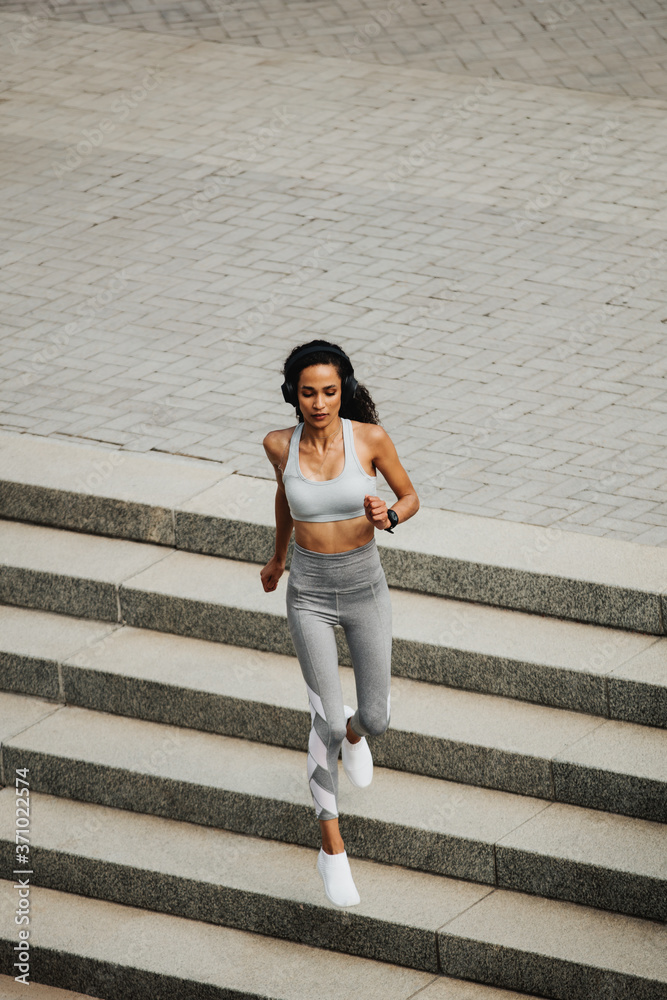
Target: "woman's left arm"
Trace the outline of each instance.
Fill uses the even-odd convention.
[[[398,499],[391,506],[398,516],[399,524],[409,519],[419,510],[420,502],[413,485],[399,458],[393,442],[387,432],[379,425],[367,424],[367,428],[370,432],[368,436],[372,448],[374,466],[379,470]],[[387,514],[387,504],[379,498],[367,495],[364,501],[367,516],[377,528],[382,529],[392,526]]]

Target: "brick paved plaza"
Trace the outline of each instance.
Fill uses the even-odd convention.
[[[294,344],[323,335],[351,353],[359,380],[367,384],[424,506],[563,528],[654,545],[667,545],[667,343],[667,10],[657,2],[483,1],[274,2],[1,1],[2,310],[0,428],[145,452],[152,449],[226,462],[233,471],[273,479],[261,443],[266,430],[294,423],[280,393],[282,360]]]

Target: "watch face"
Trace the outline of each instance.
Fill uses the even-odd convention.
[[[398,516],[394,510],[390,509],[388,511],[388,516],[391,522],[391,526],[394,527],[398,522]]]

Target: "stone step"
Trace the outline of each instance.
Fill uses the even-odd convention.
[[[0,688],[52,698],[74,705],[302,750],[307,748],[310,718],[306,689],[296,657],[142,629],[83,620],[18,607],[0,606]],[[396,677],[392,679],[391,726],[381,738],[368,737],[376,764],[385,767],[664,822],[667,818],[667,731],[593,716]],[[344,702],[356,706],[356,689],[352,667],[340,667]]]
[[[89,995],[42,984],[31,980],[17,982],[13,975],[0,975],[0,997],[4,1000],[93,1000]],[[2,948],[2,941],[0,937],[0,948]],[[14,943],[18,942],[15,937]]]
[[[401,966],[317,948],[272,937],[84,896],[34,885],[30,890],[31,913],[30,952],[34,974],[42,983],[70,990],[88,990],[92,995],[111,1000],[166,1000],[170,998],[220,1000],[235,998],[251,1000],[321,1000],[325,996],[353,996],[355,988],[371,1000],[406,1000],[435,980],[434,974]],[[18,938],[13,916],[16,892],[11,881],[0,881],[0,927],[1,971],[6,973],[12,961],[12,949]]]
[[[392,672],[396,675],[649,725],[667,727],[667,638],[551,618],[392,588],[393,632]],[[286,573],[276,592],[264,593],[257,564],[142,543],[17,522],[0,521],[0,601],[7,604],[114,622],[290,655],[294,652],[285,612]],[[351,660],[343,629],[336,628],[340,664],[350,665]]]
[[[408,1000],[419,994],[420,1000],[532,1000],[524,992],[520,994],[398,966],[194,920],[38,887],[32,889],[33,905],[40,920],[32,933],[31,950],[35,967],[45,980],[76,988],[82,983],[96,995],[112,1000],[165,1000],[176,997],[186,1000],[228,1000],[231,996],[259,1000],[280,997],[286,1000],[321,1000],[322,996],[342,998],[360,990],[371,1000]],[[32,1000],[73,1000],[84,995],[32,982],[21,995]],[[0,946],[4,965],[15,940],[15,929],[5,911],[0,924]],[[4,912],[13,890],[11,882],[0,880]],[[11,982],[6,1000],[16,1000],[15,983],[7,977],[0,978]]]
[[[651,919],[667,920],[667,825],[559,803],[377,767],[371,787],[360,790],[349,783],[339,762],[339,808],[343,835],[349,855],[491,886],[572,901]],[[306,752],[71,706],[58,707],[41,699],[6,693],[0,695],[0,735],[5,776],[13,775],[16,768],[29,767],[31,790],[311,847],[319,846],[319,831],[306,779]]]
[[[454,972],[478,983],[559,1000],[586,1000],[613,997],[617,1000],[665,1000],[667,996],[667,929],[664,924],[606,913],[576,904],[548,901],[512,892],[492,891],[462,907],[449,897],[426,899],[426,913],[416,910],[409,919],[418,929],[432,924],[440,912],[444,923],[427,935],[437,939],[441,974],[342,952],[340,945],[366,944],[387,925],[390,935],[398,938],[401,928],[382,917],[383,901],[392,916],[415,910],[413,893],[403,905],[395,900],[395,886],[406,883],[401,869],[355,864],[368,901],[344,911],[312,900],[315,851],[307,861],[291,850],[286,873],[276,876],[273,864],[282,845],[264,844],[264,851],[275,848],[274,856],[256,860],[258,874],[274,871],[269,887],[259,887],[255,876],[248,879],[255,889],[238,891],[240,876],[226,877],[230,864],[222,838],[209,842],[207,870],[153,825],[147,833],[169,853],[145,870],[131,857],[132,843],[114,849],[116,882],[103,861],[83,867],[96,873],[94,893],[116,884],[115,895],[167,904],[169,913],[33,884],[30,889],[33,928],[30,941],[31,961],[40,980],[68,989],[87,989],[110,1000],[179,997],[313,998],[354,996],[356,991],[378,1000],[416,997],[420,1000],[520,1000],[516,994],[496,994],[447,978]],[[3,972],[10,963],[17,932],[11,912],[15,904],[13,882],[1,879],[0,943]],[[278,921],[271,936],[222,925],[221,920],[243,914],[242,896],[247,902],[242,921],[268,923],[257,911],[267,906]],[[330,947],[317,947],[280,937],[281,930],[295,934],[319,920]],[[178,853],[187,876],[174,875],[172,865]],[[210,871],[217,858],[222,872]],[[197,917],[180,916],[182,907]]]
[[[163,454],[143,454],[31,435],[0,432],[0,517],[141,541],[264,564],[273,554],[275,478],[262,479],[234,473],[229,465]],[[389,586],[547,615],[662,635],[667,634],[667,549],[558,529],[423,507],[392,535],[375,532]],[[390,504],[396,498],[380,475],[377,493]]]

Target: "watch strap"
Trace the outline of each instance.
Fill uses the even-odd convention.
[[[396,512],[391,508],[389,508],[387,514],[390,520],[390,526],[384,529],[390,533],[394,533],[394,528],[398,522],[398,516]]]

